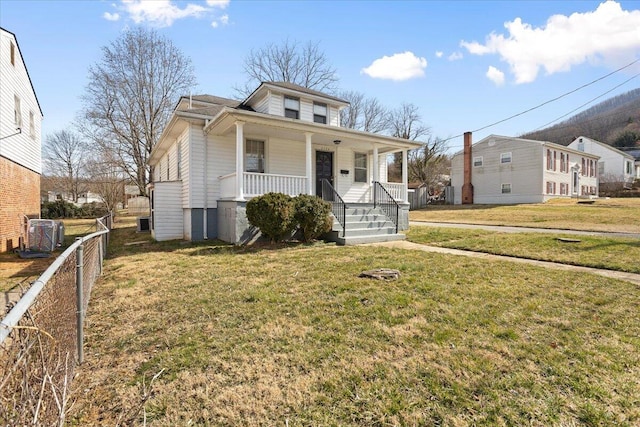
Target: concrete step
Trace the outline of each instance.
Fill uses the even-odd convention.
[[[406,236],[403,234],[388,234],[376,235],[356,236],[352,236],[340,237],[337,232],[330,232],[325,238],[330,241],[334,241],[339,245],[354,245],[370,243],[393,241],[405,240]]]

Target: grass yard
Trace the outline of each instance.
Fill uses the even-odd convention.
[[[635,285],[602,277],[477,259],[378,247],[292,246],[250,249],[212,244],[153,243],[129,227],[115,230],[104,275],[93,291],[86,324],[85,360],[73,384],[75,402],[67,419],[68,425],[188,425],[273,426],[500,425],[639,425],[640,413],[640,290]],[[400,280],[387,282],[358,278],[360,271],[379,266],[401,270]]]
[[[584,204],[578,203],[574,200],[556,199],[543,204],[531,204],[503,206],[499,205],[452,205],[432,206],[425,209],[410,212],[410,219],[416,221],[427,221],[457,223],[499,225],[596,231],[607,231],[640,233],[640,198],[620,198],[616,199],[598,199],[592,204]]]
[[[502,233],[491,231],[433,227],[427,226],[413,226],[407,234],[408,240],[419,243],[443,247],[547,261],[635,273],[640,273],[640,239],[610,237],[563,235],[539,233]],[[559,241],[559,236],[580,241],[568,243]]]

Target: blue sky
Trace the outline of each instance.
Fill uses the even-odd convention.
[[[538,105],[580,87],[640,59],[640,1],[382,1],[245,1],[241,0],[175,1],[162,0],[90,1],[49,1],[1,0],[0,5],[0,25],[16,35],[44,114],[43,136],[70,127],[81,105],[79,99],[87,83],[88,67],[100,60],[102,47],[117,39],[124,29],[138,25],[153,26],[192,59],[199,84],[192,92],[233,97],[233,86],[244,83],[243,60],[251,50],[287,39],[301,43],[316,40],[340,76],[340,88],[359,91],[392,109],[404,102],[415,104],[435,137],[448,138],[481,128]],[[631,66],[581,90],[514,119],[474,133],[474,142],[492,133],[512,136],[539,128],[577,108],[579,112],[604,99],[640,87],[640,61]],[[451,152],[462,148],[462,136],[449,141]]]

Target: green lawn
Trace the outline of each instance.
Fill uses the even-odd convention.
[[[536,233],[501,233],[493,231],[430,227],[431,226],[413,226],[406,235],[409,241],[437,246],[547,261],[636,273],[640,273],[640,239],[608,237]],[[579,242],[564,242],[557,239],[563,238],[579,240]]]
[[[610,231],[640,233],[640,198],[620,198],[616,199],[598,199],[592,204],[578,204],[576,200],[556,199],[543,204],[503,205],[457,205],[431,206],[425,209],[410,212],[410,220],[477,224],[504,225],[543,228],[552,228],[593,231]]]
[[[74,380],[75,402],[67,419],[69,425],[190,425],[273,426],[500,425],[639,425],[640,417],[640,289],[629,283],[581,273],[547,270],[518,264],[378,247],[292,246],[258,249],[236,248],[220,244],[143,243],[123,247],[125,240],[145,241],[129,227],[114,231],[111,257],[105,264],[104,276],[93,291],[86,326],[85,361]],[[360,271],[377,267],[398,268],[401,279],[389,282],[358,278]]]

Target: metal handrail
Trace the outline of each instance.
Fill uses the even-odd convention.
[[[342,237],[345,237],[346,233],[346,204],[338,193],[327,179],[322,179],[322,199],[332,204],[332,212],[334,216],[343,228]]]
[[[391,219],[395,226],[395,232],[398,233],[398,227],[399,205],[395,199],[390,194],[384,186],[379,181],[373,181],[374,189],[374,208],[380,207],[387,217]]]

